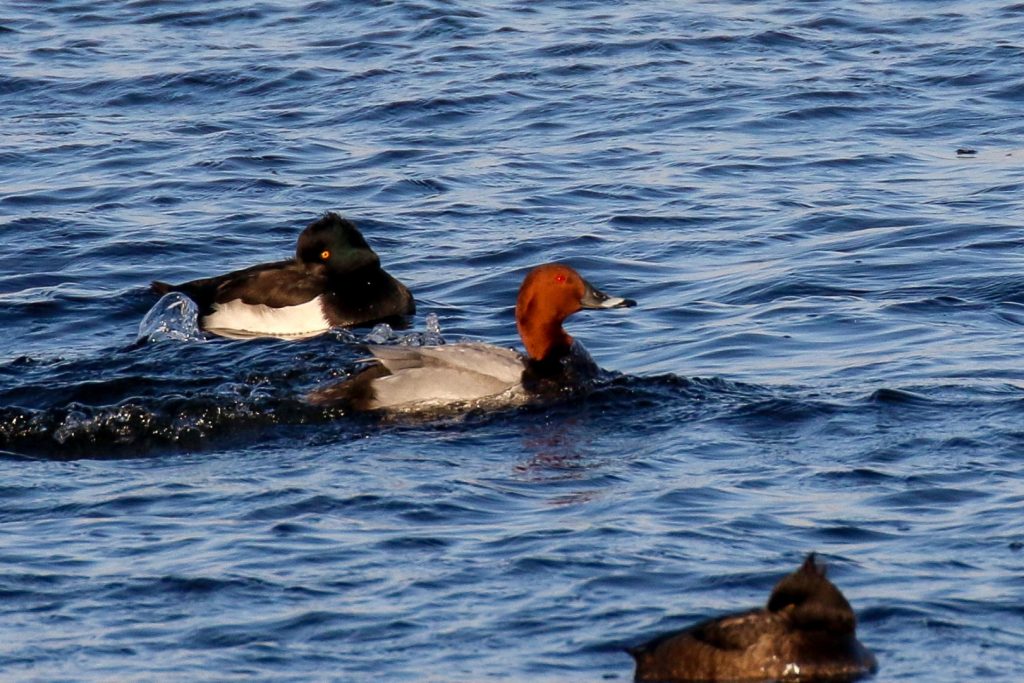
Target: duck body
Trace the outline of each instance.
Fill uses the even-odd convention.
[[[340,387],[332,398],[342,400],[358,410],[401,409],[425,410],[461,402],[469,404],[500,396],[510,404],[524,400],[527,396],[521,389],[521,378],[525,366],[523,356],[514,350],[483,343],[461,343],[449,345],[422,347],[388,346],[368,346],[374,364]],[[318,402],[337,402],[323,395]]]
[[[370,365],[350,379],[314,392],[309,399],[317,404],[343,404],[358,410],[420,411],[459,404],[496,403],[507,406],[522,403],[537,395],[570,389],[595,376],[599,370],[584,349],[562,330],[562,320],[582,308],[615,308],[635,305],[634,301],[609,296],[597,290],[569,267],[561,264],[545,264],[534,269],[527,275],[518,295],[516,309],[517,326],[527,348],[525,355],[514,350],[484,343],[463,343],[428,347],[370,346]]]
[[[680,631],[664,635],[629,651],[636,661],[635,680],[649,682],[799,681],[851,681],[877,671],[876,658],[857,640],[855,615],[842,593],[826,578],[824,568],[815,563],[813,552],[798,570],[781,580],[774,589],[766,607],[712,619]]]
[[[289,338],[299,338],[317,335],[333,327],[358,325],[415,313],[415,304],[408,289],[380,267],[379,259],[352,223],[334,213],[328,213],[307,227],[300,235],[294,259],[258,265],[213,277],[194,280],[177,285],[154,281],[151,288],[160,295],[178,291],[191,298],[199,306],[200,328],[228,337],[271,336]]]

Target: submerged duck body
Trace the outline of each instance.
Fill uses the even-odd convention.
[[[302,338],[320,334],[333,327],[358,325],[415,313],[415,304],[408,289],[380,267],[380,260],[353,223],[334,213],[327,213],[304,229],[299,237],[294,259],[258,265],[214,277],[199,279],[176,285],[155,281],[151,288],[157,293],[181,292],[196,302],[200,311],[200,328],[228,337],[270,336],[288,338]]]
[[[371,365],[350,379],[314,392],[309,399],[317,404],[343,404],[358,410],[423,410],[448,406],[458,403],[489,402],[511,405],[522,402],[535,395],[577,386],[595,375],[598,370],[584,349],[561,328],[565,318],[582,309],[606,309],[634,306],[634,301],[605,294],[592,286],[573,269],[563,264],[545,264],[531,270],[520,288],[516,305],[516,324],[526,349],[525,355],[514,350],[483,343],[463,343],[429,347],[371,346]]]
[[[799,569],[781,580],[774,588],[766,607],[709,620],[686,629],[659,637],[630,651],[636,661],[635,681],[684,682],[767,681],[851,681],[877,671],[876,659],[856,638],[856,620],[853,610],[843,595],[825,576],[825,568],[817,564],[812,552]]]

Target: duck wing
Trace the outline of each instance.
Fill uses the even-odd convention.
[[[237,300],[252,305],[262,304],[276,308],[307,302],[322,292],[325,280],[323,268],[310,268],[293,260],[288,260],[258,265],[216,276],[198,279],[175,285],[155,280],[151,286],[153,291],[161,295],[174,291],[183,293],[199,305],[202,315],[210,315],[214,304]]]
[[[418,347],[398,346],[369,346],[374,363],[349,380],[314,392],[310,397],[311,402],[322,404],[346,403],[360,410],[399,408],[410,405],[423,407],[481,399],[501,394],[520,385],[524,365],[521,356],[514,351],[485,344],[456,344],[441,346]]]
[[[694,626],[690,632],[694,639],[716,650],[733,651],[743,651],[753,646],[764,636],[780,631],[784,626],[782,618],[770,613],[759,609],[710,620]]]
[[[369,349],[377,361],[393,374],[412,369],[438,369],[453,373],[472,373],[486,376],[505,384],[518,384],[521,380],[524,367],[523,357],[517,351],[482,343],[460,343],[451,345],[416,347],[368,345]]]
[[[323,293],[326,280],[325,268],[318,264],[301,264],[295,261],[285,261],[257,266],[230,274],[217,284],[215,302],[220,303],[237,300],[250,305],[260,304],[275,308],[300,305],[309,301]]]
[[[636,660],[636,681],[699,681],[771,678],[769,671],[763,669],[764,659],[771,656],[771,639],[780,631],[779,618],[762,610],[752,610],[706,621],[680,631],[668,633],[628,651]]]
[[[525,362],[519,354],[512,350],[481,343],[467,343],[450,345],[421,347],[368,345],[368,349],[373,353],[372,364],[347,380],[314,391],[307,397],[312,403],[322,405],[349,405],[358,410],[401,409],[405,406],[428,408],[432,406],[483,399],[501,394],[520,385]]]

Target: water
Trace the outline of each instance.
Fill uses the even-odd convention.
[[[879,656],[879,681],[1019,680],[1024,670],[1024,429],[1023,215],[1024,4],[1003,1],[805,2],[241,2],[83,1],[0,5],[0,423],[2,672],[8,680],[631,680],[632,663],[621,648],[704,617],[762,603],[774,582],[816,549],[859,614],[861,640]],[[366,336],[421,334],[434,313],[443,336],[517,344],[511,310],[519,280],[531,264],[568,260],[604,291],[640,300],[636,310],[578,314],[569,327],[614,378],[581,402],[424,422],[391,422],[308,407],[302,394],[351,370]],[[288,255],[301,228],[329,208],[356,219],[388,268],[418,296],[413,330],[341,331],[303,342],[203,340],[181,327],[139,327],[155,303],[147,282],[194,278]]]

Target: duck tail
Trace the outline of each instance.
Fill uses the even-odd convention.
[[[161,296],[177,290],[177,287],[168,283],[160,281],[152,281],[150,287],[151,291]]]
[[[392,373],[380,363],[373,363],[351,377],[340,382],[316,389],[306,395],[306,400],[314,405],[331,407],[335,406],[350,407],[356,410],[364,411],[373,409],[376,396],[372,381],[378,378]]]

